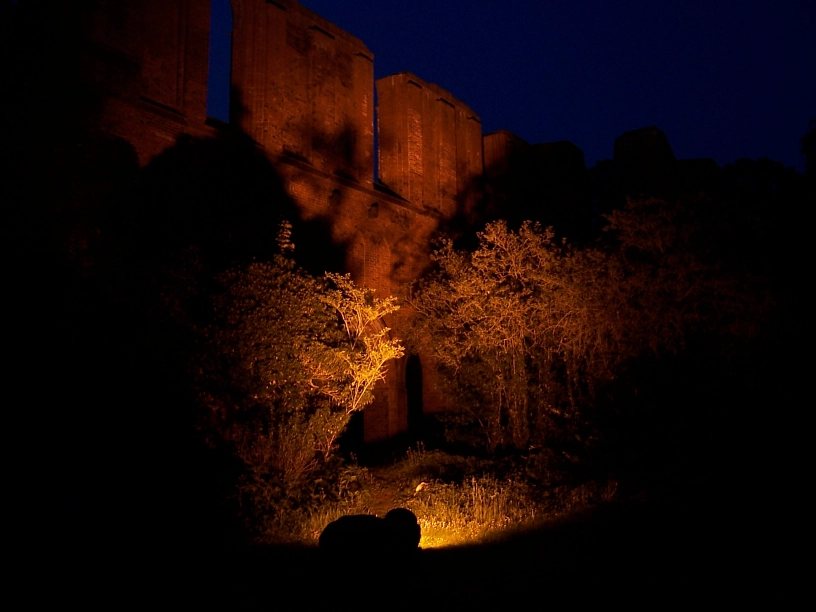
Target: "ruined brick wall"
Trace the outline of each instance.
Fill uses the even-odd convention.
[[[331,242],[342,246],[346,258],[342,266],[358,283],[374,288],[379,296],[398,294],[427,267],[431,237],[441,222],[473,204],[472,181],[482,173],[482,134],[478,115],[446,91],[407,72],[378,80],[380,173],[385,187],[374,177],[374,99],[373,55],[361,41],[291,0],[232,0],[233,22],[231,121],[238,125],[274,163],[304,221],[322,222],[329,228]],[[105,130],[132,143],[143,166],[184,134],[205,137],[215,134],[206,121],[207,74],[209,45],[209,0],[99,0],[90,29],[94,70],[107,95],[99,125]],[[404,360],[391,366],[387,380],[378,389],[376,402],[363,413],[366,441],[390,438],[408,428]],[[424,401],[427,411],[441,409],[441,401],[431,388],[433,375],[423,358]],[[404,309],[385,323],[398,332],[406,326],[411,313]],[[299,243],[296,248],[306,250],[322,246]]]
[[[106,94],[99,122],[103,129],[132,143],[143,165],[175,142],[178,135],[184,133],[202,135],[205,127],[209,44],[209,0],[100,0],[91,14],[89,56],[92,70]]]
[[[369,188],[373,182],[374,116],[373,79],[373,55],[361,41],[293,1],[233,0],[234,13],[232,81],[238,101],[243,107],[238,118],[239,125],[272,155],[287,155],[302,159],[321,171],[350,178]]]
[[[403,72],[377,80],[379,144],[379,171],[383,182],[406,199],[442,217],[450,217],[464,209],[473,208],[473,201],[459,202],[459,194],[469,193],[472,181],[483,173],[481,120],[470,108],[453,97],[450,93],[407,72]]]

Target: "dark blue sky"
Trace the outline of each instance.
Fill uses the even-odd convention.
[[[678,158],[711,157],[721,165],[743,158],[769,157],[804,171],[799,141],[816,115],[816,4],[813,0],[764,2],[752,0],[668,0],[664,1],[538,0],[467,1],[461,0],[304,0],[300,3],[363,40],[375,56],[375,77],[407,70],[450,91],[480,115],[485,133],[504,127],[531,142],[572,141],[584,151],[588,166],[612,156],[615,137],[628,130],[655,124],[665,132]]]

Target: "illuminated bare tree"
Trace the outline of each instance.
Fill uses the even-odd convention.
[[[334,309],[342,322],[342,326],[348,341],[340,346],[330,346],[319,342],[306,344],[298,355],[308,374],[310,386],[319,393],[329,397],[342,411],[344,418],[339,418],[332,428],[327,428],[322,441],[321,450],[326,457],[331,452],[336,439],[343,431],[351,414],[362,409],[374,400],[373,389],[376,383],[385,378],[387,361],[403,356],[403,348],[399,340],[390,337],[390,329],[382,325],[384,317],[398,310],[396,298],[392,297],[382,299],[374,298],[374,290],[355,286],[349,275],[326,273],[326,279],[330,285],[321,293],[321,301]]]

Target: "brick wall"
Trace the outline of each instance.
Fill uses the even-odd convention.
[[[174,142],[180,133],[202,135],[205,125],[209,44],[209,0],[106,0],[98,2],[96,10],[92,13],[89,58],[92,69],[105,92],[105,104],[100,117],[101,128],[133,143],[143,165]]]
[[[374,107],[373,90],[373,55],[361,41],[294,2],[267,2],[263,0],[234,1],[233,62],[232,81],[244,109],[238,123],[272,155],[284,154],[306,161],[319,170],[349,178],[369,187],[373,184]]]
[[[376,82],[378,95],[379,161],[380,175],[384,183],[403,197],[435,214],[448,219],[458,212],[464,212],[473,207],[474,201],[461,202],[459,196],[469,192],[472,181],[483,173],[481,120],[470,108],[436,85],[424,81],[410,73],[404,72],[380,79]]]

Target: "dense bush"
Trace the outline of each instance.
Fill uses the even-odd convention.
[[[370,477],[366,469],[352,464],[347,464],[334,457],[310,473],[309,478],[283,484],[276,472],[264,469],[260,466],[245,473],[239,484],[241,514],[258,541],[277,543],[285,542],[300,543],[315,543],[322,529],[330,522],[346,514],[368,513],[370,504]]]
[[[291,260],[282,254],[269,263],[254,263],[219,276],[221,291],[214,297],[215,319],[202,333],[206,339],[196,365],[199,397],[202,408],[201,426],[213,445],[230,445],[245,465],[239,485],[239,497],[246,520],[260,534],[270,529],[269,521],[280,527],[288,508],[303,506],[308,495],[328,496],[333,487],[314,485],[318,480],[335,481],[344,473],[334,458],[335,444],[352,416],[373,401],[373,386],[385,376],[386,362],[401,355],[402,348],[380,321],[383,316],[397,309],[394,298],[376,299],[371,290],[356,287],[348,276],[329,274],[319,280],[298,269]]]
[[[692,338],[704,337],[729,342],[754,337],[771,303],[760,279],[727,266],[716,247],[718,226],[694,202],[632,201],[607,217],[608,240],[602,245],[575,250],[536,224],[524,223],[517,232],[509,230],[503,222],[490,223],[479,235],[479,247],[473,252],[457,250],[449,239],[434,253],[436,270],[415,286],[409,300],[417,314],[411,341],[417,349],[433,356],[442,375],[442,389],[458,416],[451,419],[460,438],[478,438],[491,453],[502,448],[525,450],[531,447],[560,447],[567,455],[592,445],[597,438],[598,390],[608,391],[614,381],[644,356],[657,361],[683,350]]]

